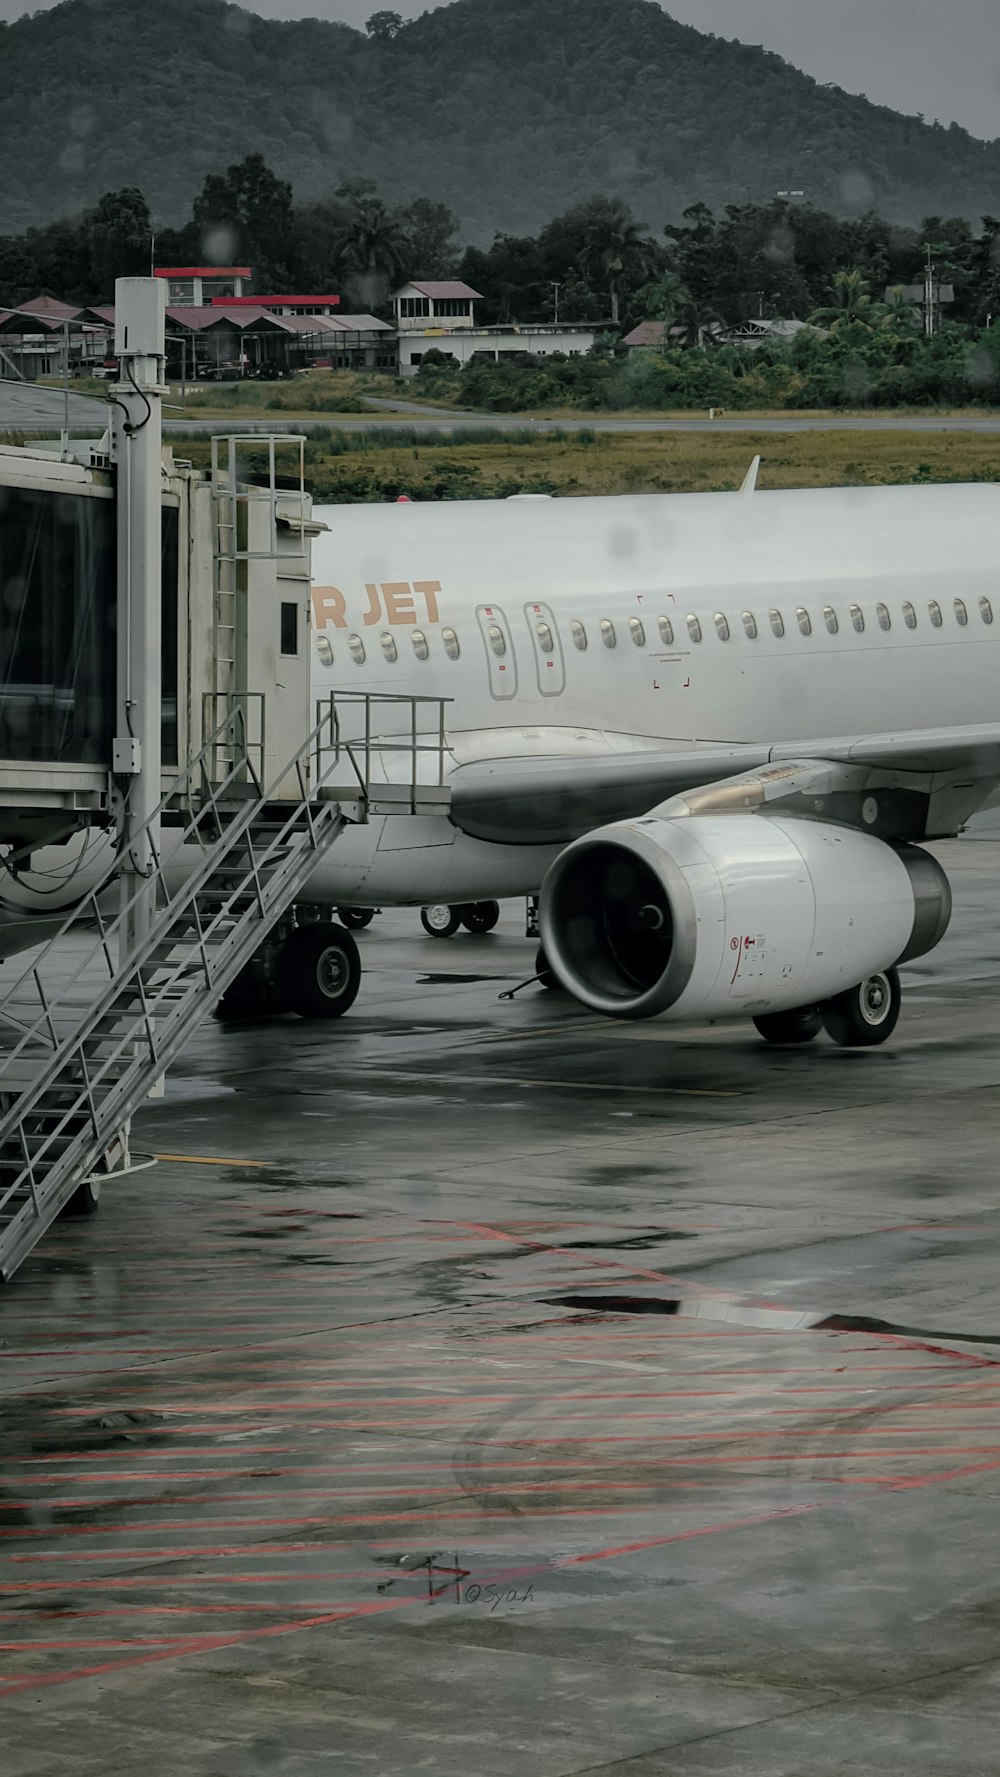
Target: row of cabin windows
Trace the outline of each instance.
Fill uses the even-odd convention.
[[[768,613],[770,628],[774,636],[780,638],[786,634],[785,617],[779,609],[771,608]],[[800,634],[809,637],[813,629],[812,617],[805,607],[796,607],[795,618]],[[823,606],[821,616],[830,635],[837,635],[840,627],[838,614],[832,606]],[[907,629],[914,630],[919,626],[917,612],[911,601],[904,601],[901,607],[902,620]],[[875,608],[876,621],[883,632],[890,632],[892,625],[892,616],[887,605],[879,601]],[[943,628],[944,617],[940,603],[933,599],[928,601],[927,612],[932,629]],[[969,620],[968,607],[963,599],[956,597],[952,602],[955,621],[959,627],[967,627]],[[702,622],[696,615],[690,615],[685,619],[690,640],[698,645],[703,639]],[[865,631],[865,614],[858,604],[850,604],[848,613],[852,627],[859,634]],[[759,633],[756,616],[750,611],[743,611],[741,624],[748,639],[755,640]],[[731,638],[729,619],[721,612],[714,615],[715,629],[720,640],[726,642]],[[978,602],[980,618],[985,625],[993,624],[993,610],[989,599],[981,596]],[[671,645],[673,633],[669,619],[660,619],[661,636],[666,645]]]
[[[556,641],[551,625],[541,619],[533,626],[541,652],[549,657],[556,653]],[[507,654],[507,637],[500,625],[492,624],[487,628],[488,644],[498,659]],[[445,656],[456,661],[460,655],[460,641],[454,628],[444,627],[440,633]],[[415,628],[409,632],[412,650],[418,660],[428,660],[430,651],[428,637]],[[574,620],[569,623],[570,637],[579,652],[588,650],[587,628],[582,621]],[[634,647],[646,647],[646,627],[640,619],[634,617],[628,620],[628,632]],[[609,619],[599,620],[600,641],[609,649],[615,649],[618,638],[615,624]],[[348,649],[353,662],[362,666],[366,660],[365,642],[358,634],[348,636]],[[380,635],[381,652],[388,663],[398,660],[397,640],[388,630]],[[675,646],[674,626],[667,616],[656,619],[660,641],[666,648]],[[771,633],[779,639],[786,634],[785,617],[778,608],[770,608],[768,616]],[[687,636],[694,645],[703,642],[702,620],[693,614],[686,617]],[[317,636],[317,649],[322,665],[332,666],[334,658],[332,645],[326,635]],[[760,632],[756,616],[749,610],[742,612],[742,626],[747,639],[756,640]],[[813,630],[811,614],[803,607],[796,607],[795,620],[801,635],[809,637]],[[727,643],[732,636],[728,617],[719,611],[713,618],[718,639]],[[945,620],[939,601],[929,600],[926,612],[933,629],[941,629]],[[834,607],[822,607],[822,619],[829,634],[838,635],[840,622]],[[859,634],[865,632],[865,615],[860,605],[850,604],[848,614],[853,629]],[[904,626],[912,631],[918,627],[917,610],[909,600],[900,606]],[[970,618],[965,601],[957,597],[952,601],[955,620],[959,627],[967,627]],[[876,621],[883,632],[891,631],[892,617],[888,607],[880,601],[875,608]],[[978,600],[979,615],[985,626],[993,624],[993,610],[989,599],[984,596]]]

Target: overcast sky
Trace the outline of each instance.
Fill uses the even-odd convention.
[[[821,81],[830,81],[904,112],[923,112],[929,120],[956,121],[987,140],[1000,136],[1000,0],[669,0],[665,10],[700,29],[772,48]],[[310,16],[341,19],[358,26],[378,7],[387,5],[409,17],[428,10],[423,0],[255,0],[248,10],[279,18]],[[13,18],[56,1],[0,0],[0,18]]]

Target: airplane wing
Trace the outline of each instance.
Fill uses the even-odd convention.
[[[668,799],[730,781],[738,792],[741,778],[768,783],[761,795],[738,798],[744,808],[767,802],[774,812],[819,813],[808,801],[822,795],[833,816],[894,838],[940,837],[955,831],[1000,786],[1000,725],[985,724],[770,744],[713,745],[576,758],[536,756],[472,762],[457,767],[451,777],[451,819],[471,837],[502,844],[564,844],[594,828],[616,820],[637,818]],[[886,814],[874,826],[860,815],[864,794],[875,785],[886,789]]]

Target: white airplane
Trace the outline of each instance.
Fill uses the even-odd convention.
[[[314,691],[398,692],[448,699],[450,812],[439,817],[379,817],[342,835],[312,877],[308,899],[327,921],[334,907],[476,903],[542,890],[543,953],[557,980],[587,1006],[618,1018],[751,1019],[769,1041],[806,1042],[824,1026],[838,1043],[882,1043],[900,1014],[898,964],[932,949],[947,928],[951,898],[944,871],[919,842],[953,835],[1000,787],[1000,582],[994,528],[1000,536],[1000,491],[989,485],[756,492],[754,471],[740,493],[316,508],[330,531],[314,541]],[[357,993],[357,950],[349,933],[329,922],[328,1014],[344,1012]],[[409,760],[387,721],[372,758],[372,777],[408,778]]]

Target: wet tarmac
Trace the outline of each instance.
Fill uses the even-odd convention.
[[[744,1029],[611,1025],[539,987],[498,1000],[533,964],[516,903],[491,937],[426,938],[413,913],[386,913],[360,936],[367,970],[359,1004],[341,1025],[209,1023],[134,1133],[136,1146],[168,1157],[107,1193],[96,1220],[61,1223],[0,1298],[0,1765],[6,1777],[352,1775],[808,1777],[997,1772],[1000,1713],[1000,1300],[999,820],[939,851],[953,875],[957,915],[941,950],[910,969],[897,1036],[881,1051],[770,1050]]]

